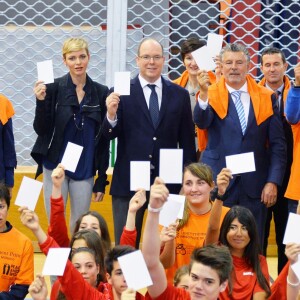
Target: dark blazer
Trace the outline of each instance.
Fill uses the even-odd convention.
[[[117,124],[113,129],[106,117],[103,123],[103,135],[109,139],[118,138],[117,153],[117,157],[114,169],[111,187],[111,194],[115,196],[128,196],[132,194],[130,191],[130,161],[150,161],[154,168],[151,172],[151,184],[159,172],[159,150],[166,148],[183,148],[183,163],[194,162],[196,159],[194,125],[192,119],[190,100],[188,92],[181,87],[167,80],[162,78],[162,100],[159,115],[159,122],[157,128],[154,128],[140,82],[138,76],[131,80],[130,91],[130,96],[121,96],[117,116],[118,119]],[[169,185],[170,192],[179,192],[180,186],[176,185]]]
[[[73,100],[67,96],[67,86],[69,74],[55,79],[54,83],[47,85],[46,97],[44,101],[36,100],[36,110],[33,125],[34,129],[38,136],[32,150],[31,155],[38,165],[37,178],[42,172],[42,164],[45,157],[54,163],[58,160],[63,142],[65,128],[70,119],[73,118],[73,107],[79,103],[72,103]],[[107,181],[106,171],[109,163],[109,142],[101,134],[101,128],[102,122],[106,114],[106,108],[105,101],[108,94],[108,87],[95,82],[91,78],[87,76],[88,87],[85,91],[87,96],[87,103],[83,106],[83,110],[89,118],[94,119],[96,123],[95,138],[94,172],[98,171],[98,178],[96,179],[93,192],[104,192]]]
[[[211,106],[209,104],[206,110],[201,109],[198,104],[194,108],[194,120],[199,128],[208,130],[208,142],[207,147],[202,156],[202,162],[212,166],[215,179],[222,168],[226,167],[225,156],[242,153],[250,152],[254,152],[256,171],[241,174],[241,178],[244,189],[248,196],[254,198],[260,198],[263,187],[267,182],[271,182],[281,186],[286,163],[286,143],[275,97],[272,96],[273,115],[268,118],[258,126],[254,114],[253,106],[251,100],[247,126],[244,137],[243,135],[239,119],[235,107],[230,95],[229,96],[229,103],[228,112],[224,119],[220,119]],[[228,191],[235,181],[236,175],[230,183]]]

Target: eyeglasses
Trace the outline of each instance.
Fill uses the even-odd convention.
[[[159,55],[154,56],[144,55],[143,56],[139,56],[139,59],[140,57],[143,61],[148,62],[152,61],[151,60],[152,58],[154,62],[157,62],[159,61],[164,57]]]

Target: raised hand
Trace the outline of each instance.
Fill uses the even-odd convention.
[[[38,274],[37,274],[35,279],[31,284],[29,287],[29,292],[32,297],[33,300],[46,300],[47,298],[48,291],[47,290],[47,286],[45,280],[45,279],[42,275]]]
[[[65,174],[64,167],[62,164],[58,164],[58,166],[54,169],[53,170],[51,175],[53,186],[55,186],[57,188],[61,188],[61,186],[65,178]]]
[[[43,101],[45,99],[46,95],[46,86],[43,81],[37,81],[34,86],[34,92],[35,96],[38,100]]]
[[[230,170],[226,168],[223,168],[219,174],[217,176],[217,181],[216,179],[218,190],[218,194],[220,195],[224,195],[229,184],[231,179],[233,178]]]
[[[167,242],[175,239],[177,231],[178,221],[177,221],[173,223],[172,223],[167,227],[163,227],[163,228],[160,233],[160,239],[162,244],[166,243]]]
[[[129,212],[134,213],[138,211],[138,209],[142,207],[146,201],[146,194],[145,190],[141,189],[140,191],[139,189],[131,199],[129,203]]]
[[[169,195],[169,192],[162,179],[158,177],[156,177],[154,183],[151,187],[150,193],[149,206],[152,208],[157,209],[162,208],[163,204],[166,202]]]
[[[120,94],[112,92],[106,99],[106,102],[108,118],[111,120],[115,120],[118,107],[120,100]]]

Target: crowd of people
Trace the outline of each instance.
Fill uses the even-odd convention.
[[[0,96],[0,215],[0,300],[24,299],[28,291],[35,300],[54,299],[193,299],[300,299],[300,280],[291,265],[298,260],[300,245],[292,243],[284,245],[283,240],[289,212],[300,214],[299,166],[300,162],[299,130],[300,122],[300,64],[294,67],[295,81],[291,81],[286,74],[287,62],[284,53],[279,49],[270,47],[263,50],[261,56],[262,79],[258,84],[250,74],[250,56],[246,47],[238,43],[226,44],[215,59],[216,69],[212,71],[199,69],[191,53],[204,46],[205,42],[193,37],[182,42],[181,55],[183,64],[186,69],[180,77],[173,82],[162,76],[165,59],[163,46],[154,38],[145,38],[139,45],[136,58],[139,74],[130,81],[130,96],[124,96],[92,80],[87,73],[90,54],[87,42],[81,38],[69,38],[64,43],[61,54],[69,73],[48,84],[38,80],[32,89],[37,102],[33,127],[37,135],[31,154],[38,165],[36,177],[43,173],[44,200],[49,224],[47,233],[42,230],[37,213],[24,206],[19,208],[21,221],[35,236],[42,251],[46,256],[50,248],[69,247],[71,251],[63,275],[51,278],[51,291],[47,290],[45,278],[40,274],[34,277],[32,241],[7,221],[14,183],[14,170],[17,164],[12,121],[14,110],[10,101],[4,96]],[[118,258],[140,248],[141,237],[143,255],[153,283],[144,294],[128,288]],[[108,182],[106,172],[109,161],[109,143],[113,138],[118,138],[117,153],[110,190],[114,225],[114,239],[110,237],[105,217],[101,212],[90,211],[90,201],[102,201]],[[183,149],[183,163],[182,184],[167,184],[159,177],[160,149]],[[142,190],[130,191],[130,161],[151,161],[151,192]],[[183,217],[167,227],[159,226],[160,212],[170,193],[185,195]],[[266,258],[271,218],[274,218],[278,258],[278,276],[274,283],[270,277]],[[235,174],[226,165],[226,156],[253,152],[255,171]],[[83,150],[75,172],[66,171],[61,161],[69,142],[82,146]],[[70,233],[64,216],[68,198],[71,204]],[[144,213],[148,211],[143,230]]]

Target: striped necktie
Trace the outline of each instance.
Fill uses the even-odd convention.
[[[231,96],[234,101],[234,102],[236,109],[240,122],[243,135],[244,135],[246,128],[246,122],[244,110],[241,100],[241,91],[235,91],[231,93]]]
[[[151,89],[151,92],[149,100],[149,109],[152,121],[155,128],[157,127],[158,123],[159,111],[158,96],[155,90],[156,85],[154,84],[150,84],[146,85]]]

